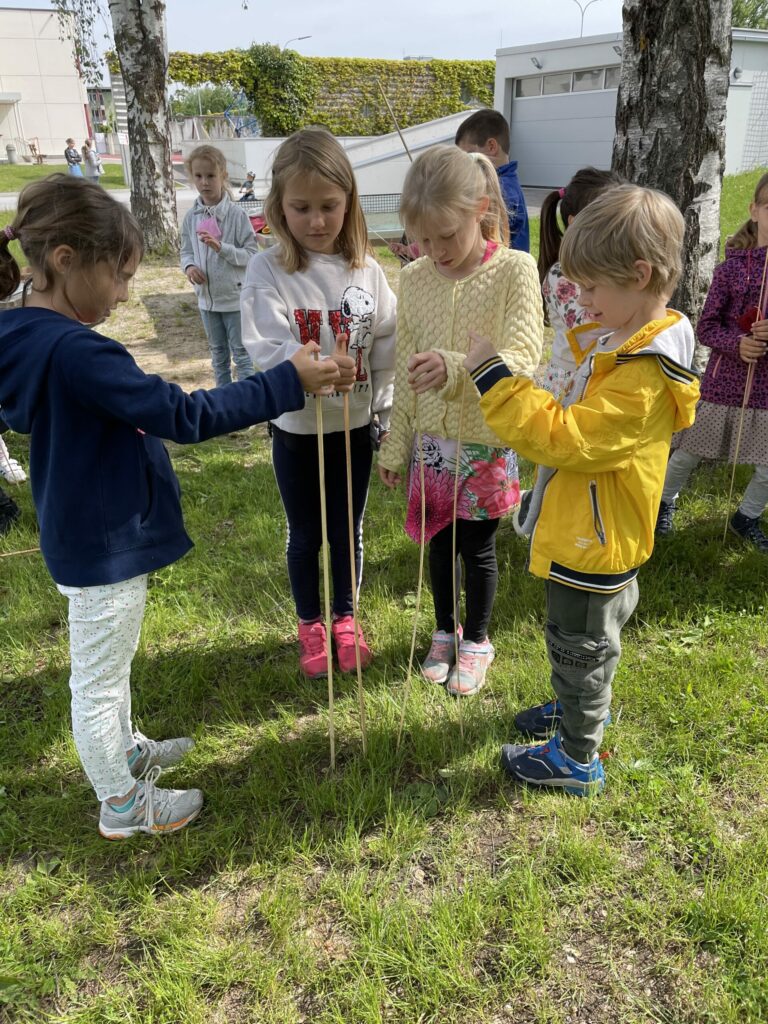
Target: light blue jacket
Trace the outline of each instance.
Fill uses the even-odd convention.
[[[206,283],[194,286],[200,309],[218,312],[232,312],[240,310],[240,294],[249,260],[258,250],[255,234],[246,211],[225,194],[215,207],[206,206],[199,197],[190,211],[186,214],[182,227],[181,252],[180,265],[184,272],[192,265],[196,266],[206,275]],[[197,231],[201,221],[213,217],[221,230],[222,249],[216,252],[200,240]]]

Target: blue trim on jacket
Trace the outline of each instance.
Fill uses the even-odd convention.
[[[305,396],[297,372],[290,361],[225,387],[188,393],[157,376],[144,373],[124,346],[54,311],[25,307],[0,314],[0,404],[11,429],[31,434],[30,463],[31,488],[40,526],[40,547],[54,581],[66,586],[92,586],[120,582],[172,563],[193,546],[183,524],[179,484],[161,438],[181,443],[194,443],[257,423],[304,406]]]

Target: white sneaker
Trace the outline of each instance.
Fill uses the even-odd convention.
[[[168,768],[178,764],[183,758],[195,745],[194,740],[187,737],[182,737],[159,741],[150,739],[139,732],[135,732],[134,737],[139,753],[133,762],[129,764],[129,769],[134,778],[140,778],[150,769],[155,767]]]
[[[446,684],[447,692],[454,696],[461,697],[474,695],[485,685],[487,670],[495,658],[495,649],[487,637],[483,643],[475,643],[464,640],[460,643],[458,664],[453,667]]]
[[[3,458],[2,450],[0,452],[0,475],[4,478],[6,482],[14,484],[26,481],[27,477],[25,472],[17,460],[9,457]]]
[[[455,662],[456,642],[454,633],[449,633],[442,630],[435,630],[432,635],[431,647],[421,666],[421,674],[427,681],[436,683],[441,685],[445,683]],[[459,628],[459,641],[461,641],[462,633],[461,625]]]
[[[137,833],[164,834],[180,830],[197,817],[203,805],[203,794],[199,789],[179,790],[156,789],[155,783],[161,772],[161,767],[155,766],[149,770],[143,780],[137,782],[134,802],[129,811],[119,812],[106,801],[102,801],[99,823],[99,831],[102,837],[112,840],[128,838]]]

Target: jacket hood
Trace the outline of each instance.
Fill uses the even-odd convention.
[[[691,323],[681,312],[669,309],[665,318],[650,322],[615,352],[617,364],[627,359],[638,357],[656,356],[664,380],[677,406],[675,431],[691,425],[699,395],[698,376],[691,368],[695,345],[695,338]]]
[[[46,387],[50,361],[59,342],[40,345],[40,336],[44,333],[50,338],[61,338],[70,333],[91,330],[61,314],[49,310],[33,308],[19,308],[0,313],[0,402],[3,417],[15,432],[30,433],[36,410],[41,405],[41,397]]]

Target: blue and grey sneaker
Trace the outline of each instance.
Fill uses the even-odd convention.
[[[604,788],[605,782],[603,767],[596,752],[588,766],[569,757],[562,746],[560,737],[557,733],[547,744],[530,746],[507,744],[502,747],[501,766],[516,781],[539,787],[558,788],[571,795],[586,796],[598,793]]]
[[[536,739],[546,739],[558,730],[563,714],[562,707],[559,701],[555,700],[544,704],[537,705],[519,712],[514,719],[514,724],[517,730],[524,736]],[[610,710],[604,722],[604,726],[610,725],[612,721]]]

